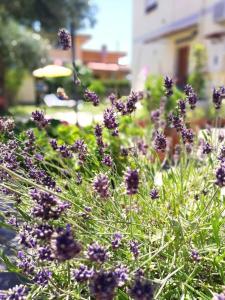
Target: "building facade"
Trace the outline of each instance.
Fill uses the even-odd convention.
[[[133,0],[133,48],[132,71],[132,85],[134,89],[143,89],[147,74],[158,75],[168,75],[176,79],[180,86],[185,84],[189,75],[193,69],[193,50],[196,44],[203,44],[206,51],[207,60],[205,70],[208,86],[210,88],[215,85],[221,85],[225,83],[225,0]]]

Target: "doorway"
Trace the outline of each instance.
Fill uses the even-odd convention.
[[[183,46],[185,47],[178,48],[177,53],[177,84],[179,88],[183,88],[187,82],[188,77],[189,59],[190,47],[188,46]]]

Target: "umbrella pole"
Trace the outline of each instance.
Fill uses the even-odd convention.
[[[75,50],[76,52],[75,38],[76,40],[75,26],[74,22],[71,22],[70,26],[71,40],[71,54],[72,62],[74,73],[74,77],[75,79],[76,71],[76,66],[75,64],[76,54]],[[75,104],[74,110],[76,114],[76,125],[79,126],[78,119],[78,102],[76,98],[76,94],[75,81],[74,84],[74,99],[76,103]]]

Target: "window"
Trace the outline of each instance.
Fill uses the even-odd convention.
[[[156,8],[157,6],[157,0],[145,0],[146,2],[145,7],[145,11],[148,12]]]

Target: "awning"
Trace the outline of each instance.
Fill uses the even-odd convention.
[[[39,78],[45,77],[49,78],[64,77],[71,76],[72,74],[72,70],[68,68],[62,66],[56,65],[48,65],[46,66],[33,71],[33,76]]]

